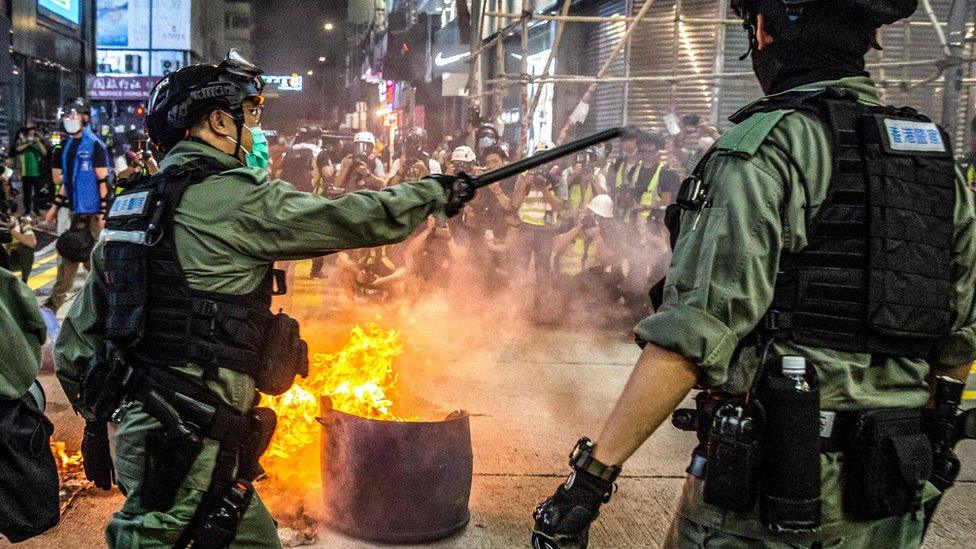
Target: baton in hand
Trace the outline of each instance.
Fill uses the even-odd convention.
[[[616,127],[576,140],[572,141],[546,151],[541,151],[533,155],[472,179],[472,187],[475,189],[484,187],[538,167],[553,161],[570,155],[598,144],[620,137],[624,132],[624,128]]]

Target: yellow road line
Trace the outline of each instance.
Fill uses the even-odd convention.
[[[58,255],[57,253],[51,253],[42,259],[38,260],[34,262],[34,267],[35,269],[39,266],[47,264],[52,262],[57,259]]]
[[[52,268],[29,278],[28,285],[32,290],[36,290],[52,282],[57,277],[57,268]]]

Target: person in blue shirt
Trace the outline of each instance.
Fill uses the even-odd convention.
[[[62,114],[62,126],[68,137],[59,156],[55,156],[52,166],[52,176],[56,185],[61,186],[45,219],[48,225],[54,224],[59,208],[69,208],[70,230],[86,229],[91,232],[93,244],[100,234],[108,190],[108,173],[110,162],[107,147],[90,129],[91,114],[90,107],[80,99],[64,107]],[[64,303],[67,293],[72,287],[79,263],[62,256],[59,261],[56,281],[50,297],[44,305],[55,311]]]

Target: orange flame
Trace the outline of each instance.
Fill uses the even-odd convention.
[[[55,462],[60,473],[70,468],[81,466],[83,461],[81,450],[72,454],[67,453],[66,448],[66,443],[62,441],[56,441],[50,443],[51,450],[55,458]]]
[[[301,379],[284,394],[277,396],[264,396],[262,405],[272,408],[278,416],[278,427],[264,458],[269,461],[290,457],[318,440],[319,425],[315,420],[319,412],[319,396],[329,396],[334,409],[349,414],[372,419],[395,421],[404,420],[391,412],[393,403],[388,394],[398,380],[393,370],[393,361],[404,351],[398,341],[399,335],[396,330],[383,330],[374,324],[367,324],[365,328],[358,325],[353,328],[344,347],[335,354],[317,353],[312,356],[308,377]]]

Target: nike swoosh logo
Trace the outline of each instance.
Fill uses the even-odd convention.
[[[454,63],[460,60],[469,56],[469,52],[464,53],[447,57],[443,57],[443,52],[438,52],[437,56],[436,56],[434,61],[435,65],[439,67],[443,67]]]

